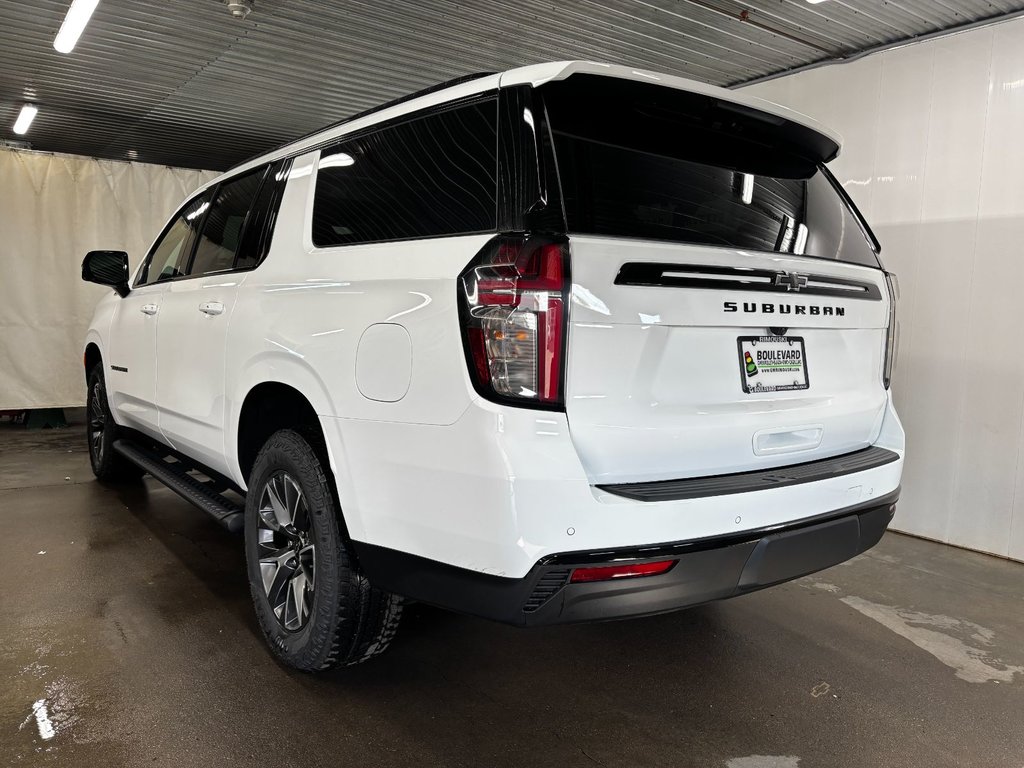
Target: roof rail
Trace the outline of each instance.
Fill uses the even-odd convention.
[[[497,74],[496,72],[486,71],[460,76],[422,89],[359,112],[300,136],[287,141],[270,149],[258,153],[230,167],[227,172],[246,164],[262,156],[271,154],[292,144],[297,143],[323,132],[343,125],[355,120],[432,93],[462,84],[470,81]]]

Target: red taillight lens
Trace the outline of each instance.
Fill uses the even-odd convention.
[[[460,307],[471,374],[478,392],[491,399],[560,408],[563,403],[564,354],[569,287],[567,244],[549,239],[499,236],[488,243],[461,277]]]
[[[573,571],[569,581],[574,583],[602,581],[622,578],[657,575],[668,572],[675,564],[677,560],[666,560],[653,562],[624,565],[578,568]]]

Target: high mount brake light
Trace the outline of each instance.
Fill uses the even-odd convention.
[[[611,580],[615,579],[658,575],[668,572],[678,560],[661,561],[623,565],[592,567],[575,569],[570,578],[570,583],[580,583]]]
[[[486,245],[462,274],[460,281],[460,312],[470,374],[477,392],[489,399],[524,406],[561,409],[565,406],[563,396],[569,286],[569,263],[567,242],[537,237],[497,236]]]

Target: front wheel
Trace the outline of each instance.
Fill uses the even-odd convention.
[[[119,454],[113,448],[113,444],[117,437],[117,427],[110,412],[101,364],[96,364],[89,372],[87,379],[88,387],[86,409],[87,436],[90,460],[93,473],[99,479],[108,481],[137,479],[143,474],[142,470]]]
[[[250,476],[245,509],[245,544],[250,587],[259,624],[274,654],[287,665],[311,673],[339,666],[357,664],[383,652],[395,635],[402,610],[402,598],[373,587],[358,568],[345,545],[341,530],[340,517],[328,480],[317,454],[299,433],[284,429],[273,434],[259,453]]]

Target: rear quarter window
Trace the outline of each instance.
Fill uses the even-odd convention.
[[[317,247],[495,231],[496,226],[497,158],[497,99],[489,99],[416,118],[343,141],[323,151],[318,165],[312,217],[312,240]]]

